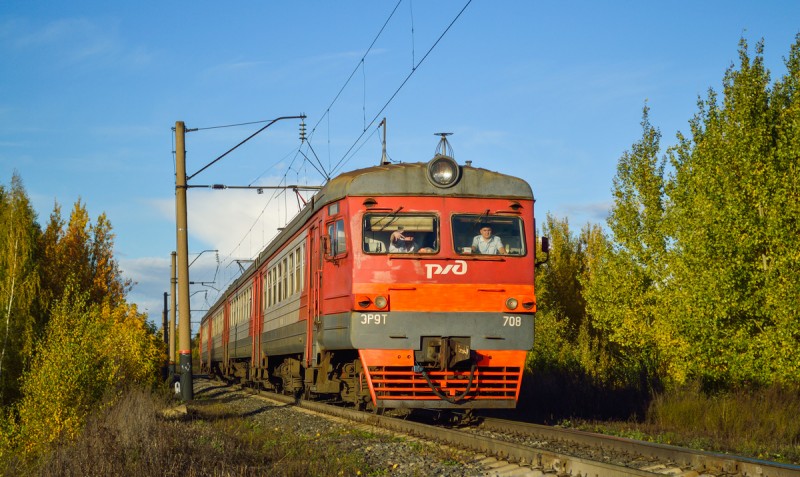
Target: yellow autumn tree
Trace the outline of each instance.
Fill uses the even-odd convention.
[[[91,304],[88,292],[77,290],[76,281],[68,283],[63,297],[54,308],[44,339],[41,341],[29,372],[25,375],[22,388],[23,398],[18,408],[18,426],[15,447],[30,455],[60,437],[72,437],[81,430],[89,413],[103,403],[110,403],[128,386],[136,384],[152,385],[156,383],[158,366],[163,358],[163,347],[143,315],[137,312],[135,305],[120,304],[112,305],[108,300],[100,304]]]
[[[5,409],[6,413],[0,421],[0,463],[11,456],[27,458],[35,456],[58,438],[71,438],[82,429],[89,414],[104,404],[112,403],[128,385],[155,385],[159,376],[159,367],[166,357],[163,343],[157,338],[154,328],[134,305],[126,303],[126,295],[131,283],[122,277],[113,252],[113,234],[110,222],[103,213],[92,225],[86,207],[80,200],[74,206],[68,221],[62,220],[60,208],[57,204],[43,233],[38,234],[38,266],[41,284],[38,302],[46,323],[21,379],[20,400]]]

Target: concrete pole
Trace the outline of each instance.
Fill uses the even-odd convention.
[[[162,328],[162,334],[164,343],[167,349],[169,345],[168,316],[168,299],[167,297],[168,293],[164,291],[164,296]],[[162,373],[162,380],[167,380],[170,375],[169,369],[170,367],[169,356],[163,364]]]
[[[170,277],[171,285],[171,304],[169,330],[169,341],[168,345],[169,349],[169,365],[170,369],[169,374],[171,384],[173,381],[175,372],[177,371],[175,359],[176,357],[176,325],[177,295],[176,291],[177,285],[176,265],[177,261],[177,252],[173,251],[171,254],[171,273]]]
[[[181,395],[184,402],[193,400],[193,387],[191,353],[191,336],[190,313],[188,252],[187,185],[185,143],[185,124],[181,121],[176,121],[176,208],[177,230],[177,270],[178,282],[179,344],[178,348],[181,373],[180,380]]]
[[[165,345],[168,346],[169,341],[168,320],[168,299],[167,297],[168,293],[164,292],[163,312],[162,331],[163,340]]]

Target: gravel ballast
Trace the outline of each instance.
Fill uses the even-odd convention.
[[[333,441],[343,455],[355,454],[361,456],[367,465],[364,475],[421,476],[438,476],[447,477],[492,475],[490,469],[484,467],[474,455],[434,443],[419,440],[413,437],[389,432],[368,426],[314,413],[294,406],[267,400],[220,382],[195,378],[194,383],[195,400],[189,405],[189,412],[200,412],[203,406],[224,404],[228,415],[253,420],[253,424],[292,433],[298,437],[313,440],[322,435],[342,435],[341,439],[326,439],[327,446]],[[334,462],[329,475],[336,475]]]

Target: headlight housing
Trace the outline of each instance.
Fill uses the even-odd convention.
[[[428,180],[434,185],[441,188],[447,188],[451,187],[457,183],[460,177],[460,168],[454,159],[448,156],[442,155],[437,155],[427,164],[427,172]]]
[[[507,308],[511,310],[515,310],[519,304],[517,299],[515,298],[511,297],[506,300],[505,304]]]

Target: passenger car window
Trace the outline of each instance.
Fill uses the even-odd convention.
[[[407,253],[425,253],[431,254],[439,252],[439,218],[432,214],[395,214],[365,214],[363,221],[363,252],[370,254]]]
[[[454,214],[452,220],[453,242],[457,253],[466,255],[473,254],[481,254],[521,256],[526,255],[523,221],[518,217],[514,217],[471,214]]]

